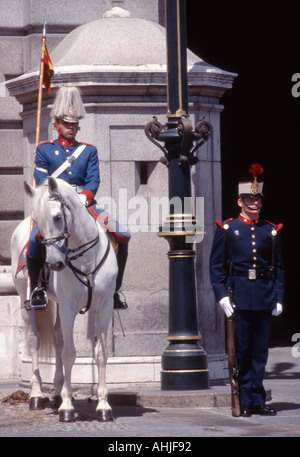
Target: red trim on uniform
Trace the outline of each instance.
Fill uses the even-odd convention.
[[[272,227],[276,229],[277,226],[275,226],[277,225],[267,220],[265,220],[265,222],[272,226]]]
[[[87,190],[84,190],[81,192],[80,193],[86,196],[88,204],[91,204],[93,200],[93,194],[92,192]]]
[[[46,144],[54,144],[54,141],[47,141],[39,143],[38,147],[39,146]]]
[[[280,222],[277,226],[276,231],[278,232],[283,228],[283,224],[281,223]]]
[[[76,145],[77,141],[75,139],[71,141],[70,142],[66,140],[61,137],[59,137],[58,136],[57,141],[61,146],[66,147],[72,147]]]
[[[222,223],[218,220],[217,221],[216,219],[215,224],[221,228],[223,228],[223,227]]]
[[[229,222],[233,220],[233,218],[230,218],[228,219],[222,223],[218,220],[215,221],[216,225],[223,229],[224,229],[224,225]]]
[[[261,220],[258,218],[254,220],[251,220],[246,218],[240,214],[238,217],[238,219],[242,222],[247,224],[248,225],[255,225]]]
[[[98,216],[98,214],[94,209],[93,207],[89,207],[87,208],[90,214],[97,220]]]
[[[21,251],[18,261],[17,267],[15,275],[15,278],[17,278],[18,273],[27,265],[27,254],[29,246],[29,239],[28,241],[25,245]],[[21,261],[23,255],[25,256],[25,258],[22,263]],[[23,254],[26,250],[26,255],[24,254]]]
[[[110,232],[111,233],[112,233],[117,240],[124,244],[128,244],[129,242],[128,238],[123,237],[123,236],[118,233],[107,223],[103,224],[107,227]]]
[[[124,237],[118,233],[109,225],[108,221],[110,220],[114,220],[113,216],[107,215],[100,215],[92,208],[94,207],[89,207],[88,210],[93,217],[101,223],[103,223],[107,228],[115,237],[120,242],[125,244],[129,243],[129,239]]]
[[[276,232],[278,232],[283,228],[283,224],[281,223],[280,223],[277,225],[267,220],[265,221],[272,226],[272,227],[276,229]]]

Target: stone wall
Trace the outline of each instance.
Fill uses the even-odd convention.
[[[64,37],[78,26],[102,17],[105,12],[115,6],[124,7],[134,11],[135,17],[146,18],[155,22],[164,23],[164,0],[127,0],[123,1],[105,0],[67,0],[63,2],[56,0],[1,0],[0,29],[0,165],[0,294],[1,301],[0,334],[1,347],[0,358],[0,378],[5,379],[18,376],[20,370],[17,360],[19,352],[18,346],[19,334],[18,329],[23,324],[15,310],[20,306],[12,282],[10,268],[10,240],[13,230],[28,212],[27,203],[24,199],[23,186],[24,178],[31,180],[29,176],[28,162],[32,164],[33,152],[32,146],[27,155],[23,152],[27,142],[23,132],[22,107],[14,97],[10,97],[5,87],[6,82],[27,72],[39,66],[41,51],[41,39],[45,17],[47,24],[47,47],[50,54]],[[48,127],[45,133],[47,139]]]

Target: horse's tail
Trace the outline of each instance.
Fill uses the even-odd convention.
[[[42,311],[37,311],[36,314],[37,324],[39,329],[40,335],[40,356],[48,359],[55,356],[54,347],[54,328],[56,317],[56,303],[49,300],[47,307]]]

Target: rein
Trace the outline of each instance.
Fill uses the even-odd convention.
[[[68,248],[67,253],[67,257],[69,261],[74,260],[75,260],[81,256],[90,249],[92,248],[98,243],[99,239],[99,233],[96,238],[95,238],[91,241],[84,244],[77,248],[71,249]],[[89,246],[85,250],[74,256],[70,257],[68,255],[69,253],[73,253],[77,252],[86,247],[87,246]]]
[[[98,271],[105,261],[108,255],[110,247],[110,242],[107,237],[107,246],[104,255],[98,264],[93,271],[89,273],[85,273],[80,270],[71,263],[71,260],[75,259],[82,255],[82,254],[90,249],[96,245],[99,239],[99,234],[98,237],[90,242],[91,243],[93,242],[95,243],[81,253],[76,256],[67,259],[67,266],[71,269],[75,276],[82,284],[88,288],[88,299],[87,304],[85,309],[78,312],[81,314],[85,314],[89,309],[91,304],[92,296],[92,292],[94,285],[94,274]],[[71,250],[69,251],[76,251],[90,243],[87,243],[79,248]],[[80,276],[83,276],[86,280],[81,279]]]

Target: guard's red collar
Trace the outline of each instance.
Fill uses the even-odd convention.
[[[240,221],[245,223],[249,225],[256,225],[260,220],[260,218],[254,219],[256,220],[252,220],[245,218],[241,213],[238,217],[238,218]]]
[[[75,146],[76,142],[76,140],[75,139],[71,141],[70,142],[66,140],[61,137],[58,137],[57,139],[58,143],[64,147],[70,147]]]

